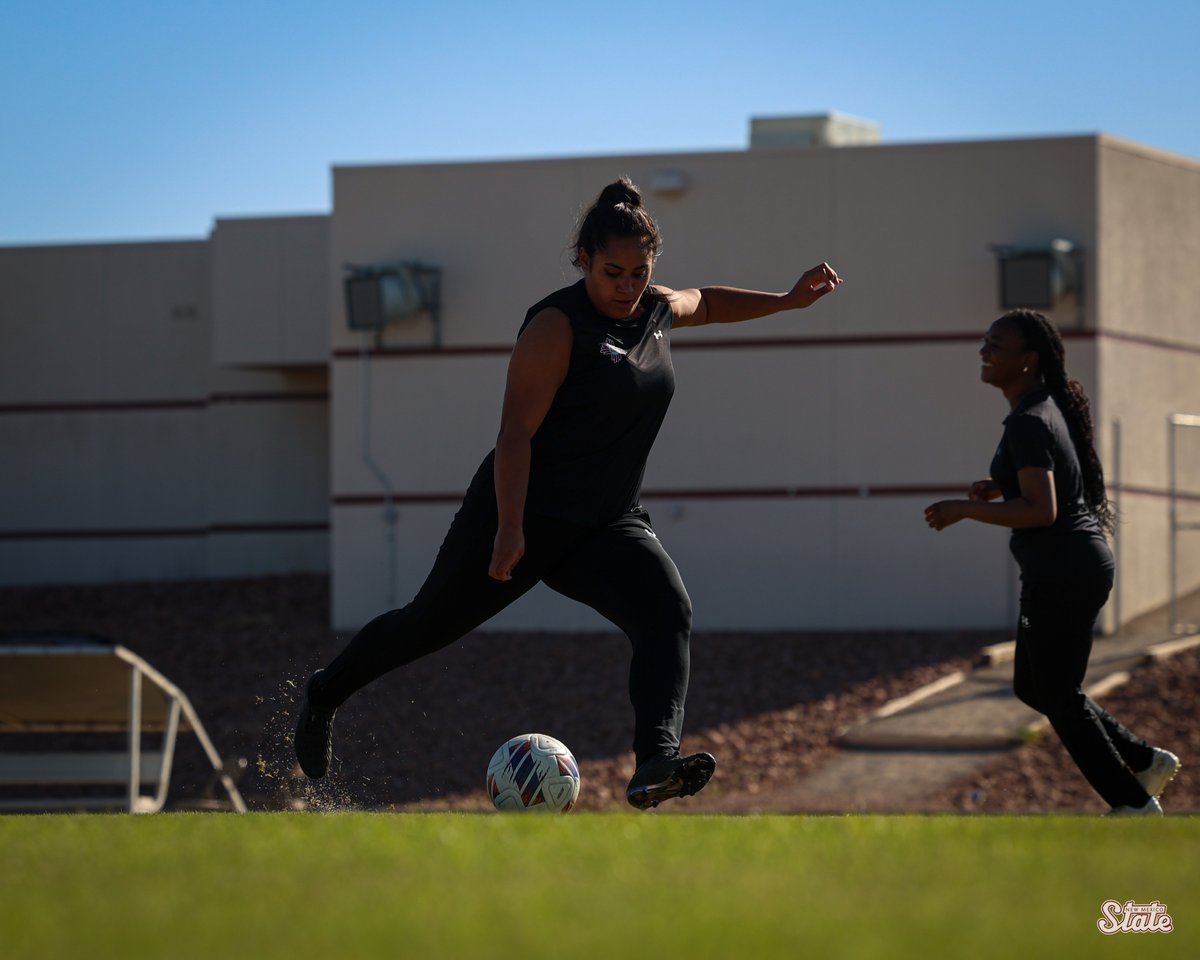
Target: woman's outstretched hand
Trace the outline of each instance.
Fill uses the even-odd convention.
[[[834,269],[827,263],[824,262],[804,273],[788,294],[789,308],[796,309],[806,308],[832,291],[843,282]]]

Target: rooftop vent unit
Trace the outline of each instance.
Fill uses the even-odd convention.
[[[837,113],[811,115],[750,118],[750,149],[858,146],[879,144],[881,140],[881,126],[873,121]]]

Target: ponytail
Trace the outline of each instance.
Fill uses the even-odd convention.
[[[1022,334],[1026,348],[1039,355],[1039,369],[1047,389],[1054,398],[1064,416],[1081,469],[1086,503],[1105,531],[1111,534],[1115,529],[1116,517],[1106,491],[1103,469],[1094,446],[1094,429],[1089,400],[1081,384],[1067,373],[1065,362],[1065,348],[1059,332],[1043,314],[1030,310],[1012,310],[1001,318],[1015,324]]]

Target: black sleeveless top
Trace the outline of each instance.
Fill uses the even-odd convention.
[[[674,375],[670,352],[671,305],[643,296],[641,308],[633,317],[620,321],[603,316],[593,307],[582,280],[547,297],[528,309],[521,332],[540,311],[553,306],[568,316],[574,338],[568,370],[540,427],[532,438],[530,474],[525,512],[592,526],[604,525],[637,507],[647,458],[665,416],[674,390]],[[494,449],[484,460],[468,488],[468,500],[487,496],[495,504]]]
[[[1004,433],[991,464],[991,477],[998,485],[1006,501],[1020,497],[1019,470],[1026,467],[1044,468],[1053,472],[1056,498],[1056,521],[1048,527],[1012,529],[1010,547],[1025,580],[1069,580],[1085,578],[1101,571],[1112,572],[1113,558],[1100,524],[1086,503],[1082,472],[1066,421],[1053,396],[1045,388],[1034,392],[1020,402],[1004,420]]]

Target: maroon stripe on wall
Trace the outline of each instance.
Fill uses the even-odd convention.
[[[288,392],[221,392],[202,398],[147,400],[79,401],[0,404],[0,414],[148,412],[152,411],[204,409],[217,403],[328,402],[328,391]],[[980,339],[980,333],[973,331],[918,334],[885,334],[796,338],[685,340],[673,342],[673,350],[798,349],[873,346],[906,346],[936,343],[974,343]],[[431,348],[374,348],[367,353],[372,358],[396,358],[435,357],[442,359],[469,356],[510,355],[512,345],[484,345]],[[1117,332],[1066,329],[1061,334],[1068,340],[1106,339],[1170,351],[1200,355],[1200,347],[1154,338]],[[361,353],[354,349],[338,349],[332,354],[335,359],[358,359]]]
[[[1179,343],[1156,338],[1113,331],[1102,332],[1102,338],[1158,349],[1200,355],[1200,346]]]
[[[817,499],[962,495],[970,484],[907,486],[903,485],[849,486],[700,488],[694,489],[650,489],[641,491],[641,500],[741,500],[774,499],[778,500],[802,498]],[[438,493],[396,494],[389,498],[383,494],[337,495],[330,501],[336,506],[383,506],[389,503],[414,505],[423,504],[457,504],[463,502],[464,492],[442,492]]]
[[[731,500],[850,499],[917,497],[962,497],[969,483],[940,485],[892,485],[735,488],[663,489],[643,491],[642,500]],[[193,527],[0,530],[0,541],[184,539],[218,535],[260,535],[306,533],[329,533],[331,526],[329,522],[291,522],[287,523],[221,523]],[[342,495],[331,498],[333,506],[383,506],[389,503],[407,505],[456,505],[462,502],[464,493],[443,492],[436,493],[398,494],[391,498],[378,494]],[[1111,492],[1162,499],[1169,499],[1170,491],[1134,486],[1120,486]],[[1200,504],[1200,493],[1178,492],[1177,500]]]
[[[0,414],[61,413],[86,413],[131,412],[191,409],[204,409],[208,404],[204,399],[165,399],[163,400],[129,401],[85,401],[8,404],[0,404]]]
[[[434,504],[461,503],[466,492],[431,492],[429,493],[413,493],[395,494],[389,497],[383,494],[354,494],[338,495],[331,498],[333,504],[339,506],[366,506],[383,505],[389,503],[420,504]]]
[[[328,533],[331,525],[327,522],[303,522],[297,523],[214,524],[208,526],[147,528],[65,529],[0,530],[0,541],[33,540],[109,540],[166,539],[180,539],[199,538],[211,535],[317,533]]]
[[[109,528],[111,529],[0,530],[0,540],[82,540],[105,539],[176,539],[203,537],[207,531],[203,528]]]
[[[674,500],[684,499],[703,500],[783,499],[804,498],[855,498],[947,495],[964,491],[970,485],[949,485],[905,486],[881,485],[877,486],[797,487],[666,489],[642,491],[643,499]]]
[[[394,358],[434,356],[440,358],[471,356],[506,355],[512,352],[512,345],[481,344],[475,345],[428,347],[373,347],[366,351],[368,358]],[[341,348],[331,351],[334,359],[361,359],[363,351],[356,348]]]
[[[856,499],[916,497],[940,497],[963,498],[971,483],[956,484],[831,486],[791,487],[784,486],[675,489],[650,489],[641,491],[641,500],[719,500]],[[383,506],[388,504],[413,505],[456,505],[462,502],[465,492],[439,492],[435,493],[398,493],[389,498],[383,494],[345,494],[331,497],[333,506]],[[1169,499],[1168,490],[1123,485],[1109,489],[1113,492]],[[1184,501],[1200,502],[1200,493],[1179,492],[1177,498]]]
[[[841,347],[903,346],[934,344],[975,343],[982,339],[982,331],[960,332],[876,334],[755,339],[681,339],[672,341],[672,350],[803,349]],[[389,347],[371,348],[366,352],[370,358],[395,359],[426,357],[445,358],[504,355],[511,353],[512,345],[480,344],[442,347]],[[1200,346],[1115,331],[1099,331],[1066,328],[1059,330],[1064,339],[1088,341],[1105,339],[1151,347],[1156,349],[1200,355]],[[334,359],[361,359],[362,350],[343,348],[332,351]]]
[[[255,393],[250,392],[234,393],[215,393],[210,395],[208,403],[246,403],[269,402],[323,402],[329,399],[328,391],[301,392]]]
[[[330,531],[330,524],[326,521],[314,522],[266,523],[225,523],[211,524],[206,531],[211,534],[265,534],[288,533],[322,533]]]
[[[870,346],[904,346],[937,343],[977,343],[983,338],[980,331],[960,332],[938,333],[878,334],[752,339],[686,339],[672,341],[672,350],[792,349]],[[411,358],[428,357],[449,358],[467,356],[505,355],[511,353],[512,345],[481,344],[472,346],[428,347],[390,347],[372,348],[367,352],[370,358]],[[333,351],[334,359],[361,359],[361,350],[344,348]],[[1065,330],[1063,336],[1069,339],[1090,339],[1096,336],[1095,331]]]
[[[1115,488],[1116,492],[1133,495],[1164,499],[1169,499],[1171,495],[1169,490],[1127,485],[1122,485]],[[1177,491],[1176,499],[1187,502],[1200,502],[1200,493]]]
[[[914,345],[937,343],[975,342],[981,339],[982,334],[978,332],[950,333],[838,336],[753,339],[720,339],[672,340],[672,351],[694,349],[778,349],[851,346]],[[415,358],[432,356],[442,358],[469,356],[508,355],[512,350],[512,345],[484,345],[428,348],[393,347],[373,348],[367,352],[370,358]],[[361,359],[361,351],[353,349],[340,349],[333,352],[335,359]]]
[[[214,393],[207,398],[146,400],[46,402],[33,403],[0,404],[0,414],[107,413],[134,412],[149,412],[173,410],[201,410],[220,403],[324,402],[330,398],[327,390],[289,393]]]

